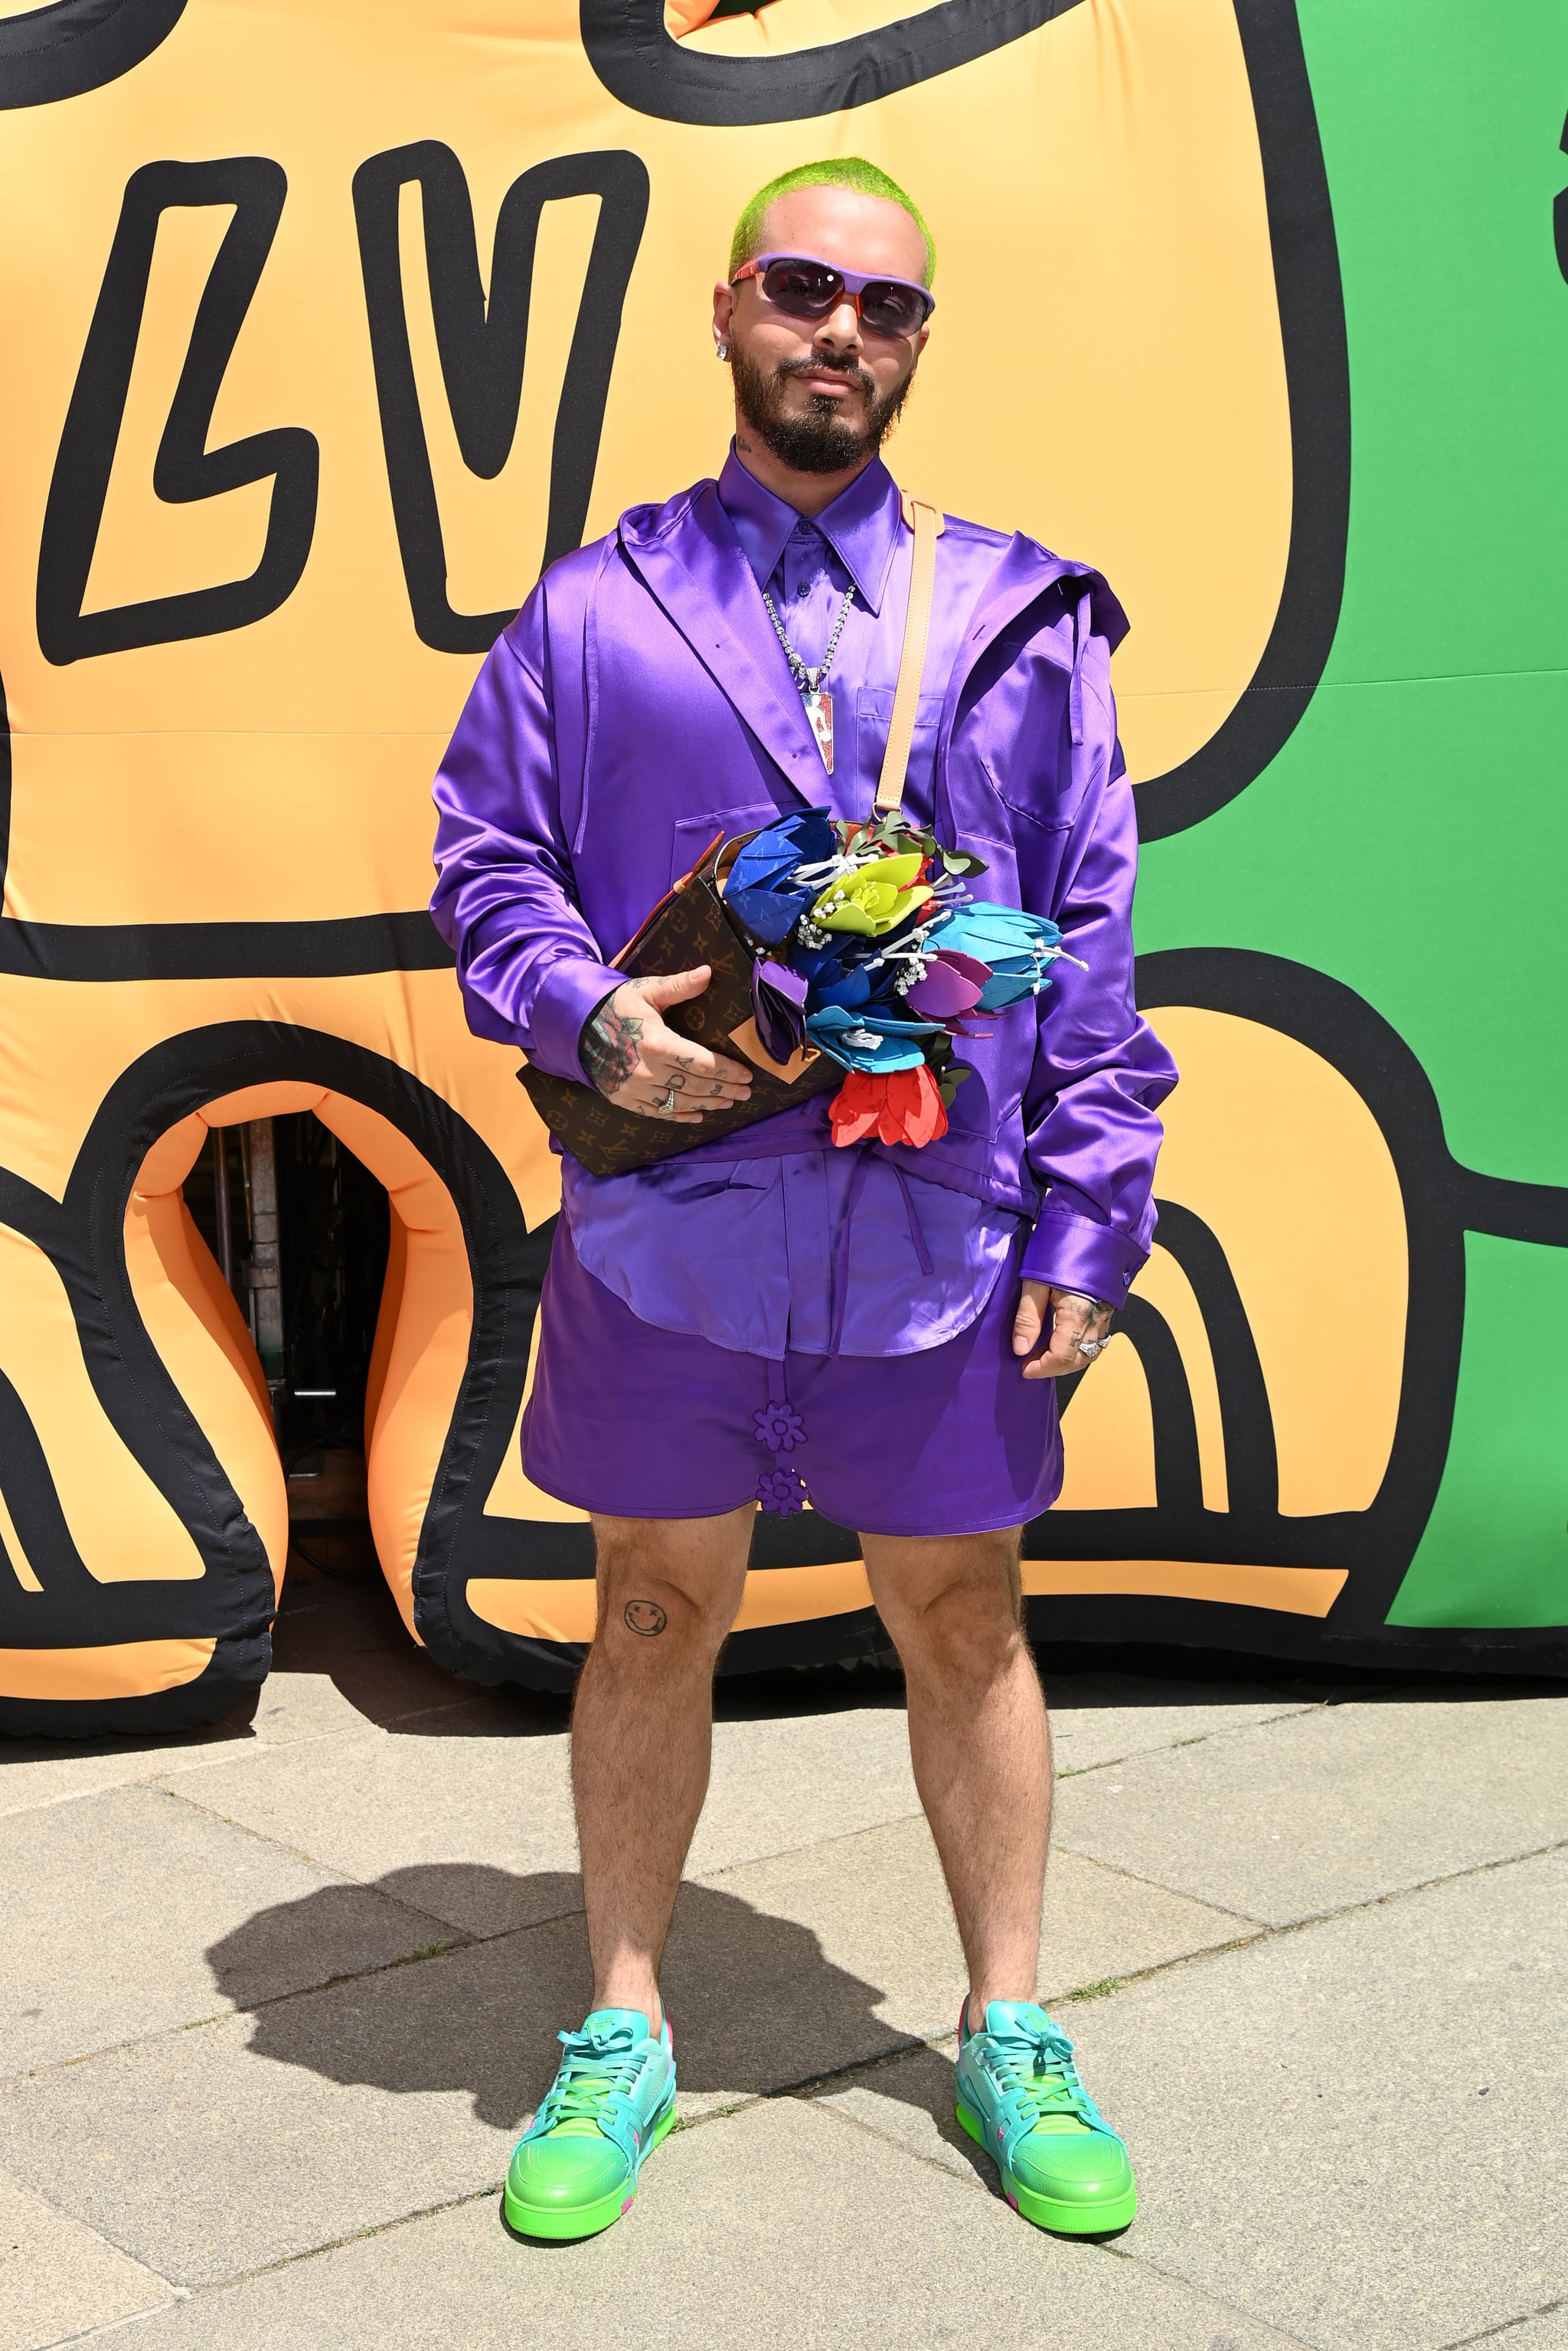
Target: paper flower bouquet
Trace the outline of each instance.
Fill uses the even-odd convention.
[[[986,868],[969,853],[947,850],[894,810],[865,824],[835,819],[823,810],[807,810],[783,817],[745,841],[722,883],[725,909],[756,946],[751,994],[758,1038],[778,1062],[815,1048],[846,1073],[829,1108],[836,1144],[846,1146],[869,1138],[919,1147],[946,1133],[948,1106],[968,1070],[954,1060],[954,1041],[977,1033],[967,1021],[1001,1012],[1050,986],[1050,966],[1063,951],[1056,925],[1031,914],[971,898],[967,881]]]

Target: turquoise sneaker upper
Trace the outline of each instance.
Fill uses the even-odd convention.
[[[971,2032],[966,2014],[957,2064],[959,2097],[983,2120],[999,2159],[1024,2187],[1040,2195],[1072,2203],[1109,2202],[1131,2190],[1134,2177],[1124,2144],[1104,2120],[1076,2071],[1071,2040],[1033,2002],[993,2001],[988,2005],[984,2030]]]
[[[675,2067],[668,2021],[653,2037],[642,2011],[611,2009],[591,2012],[579,2032],[559,2033],[564,2053],[552,2085],[514,2153],[507,2180],[511,2195],[533,2208],[589,2206],[633,2182],[656,2126],[668,2115],[675,2095]]]

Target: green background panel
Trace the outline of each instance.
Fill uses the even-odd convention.
[[[1371,1002],[1415,1050],[1435,1088],[1454,1155],[1486,1173],[1534,1183],[1568,1181],[1568,1122],[1561,1060],[1548,1040],[1568,1036],[1568,954],[1564,950],[1563,819],[1568,737],[1568,674],[1323,686],[1267,776],[1198,828],[1144,849],[1138,903],[1138,945],[1144,952],[1194,945],[1239,946],[1280,956],[1328,972]]]
[[[1568,12],[1558,0],[1521,0],[1503,10],[1302,0],[1299,13],[1332,195],[1344,296],[1352,402],[1352,497],[1343,609],[1323,683],[1301,725],[1264,777],[1206,824],[1145,849],[1138,910],[1140,947],[1245,945],[1317,966],[1363,994],[1410,1042],[1437,1090],[1451,1150],[1469,1165],[1522,1182],[1568,1180],[1565,1094],[1541,1054],[1568,1011],[1560,854],[1568,713],[1568,299],[1552,246],[1552,202],[1568,175],[1558,144],[1568,103]]]
[[[1473,1234],[1467,1236],[1467,1308],[1453,1439],[1436,1507],[1387,1620],[1396,1625],[1467,1628],[1557,1625],[1568,1621],[1568,1253]]]

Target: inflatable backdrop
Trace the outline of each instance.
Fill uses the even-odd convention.
[[[393,1234],[367,1415],[376,1548],[413,1638],[476,1681],[566,1685],[592,1626],[589,1529],[524,1482],[516,1439],[558,1186],[508,1052],[467,1035],[448,960],[429,922],[432,771],[479,662],[544,565],[635,502],[716,470],[728,426],[706,308],[734,214],[759,182],[820,152],[863,151],[915,190],[939,237],[941,312],[893,465],[907,487],[1102,565],[1134,620],[1115,675],[1146,847],[1139,905],[1142,998],[1185,1072],[1170,1108],[1157,1246],[1109,1357],[1067,1397],[1067,1489],[1027,1542],[1033,1626],[1043,1636],[1176,1639],[1295,1657],[1568,1664],[1568,1165],[1564,1156],[1563,766],[1568,735],[1568,18],[1545,0],[63,0],[0,13],[1,643],[11,757],[0,979],[0,1727],[153,1729],[217,1716],[262,1677],[287,1546],[287,1491],[251,1336],[181,1196],[211,1127],[310,1109],[388,1189]],[[857,1655],[876,1638],[853,1538],[811,1517],[761,1523],[731,1667]]]

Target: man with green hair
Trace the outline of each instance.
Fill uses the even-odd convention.
[[[571,1753],[594,2000],[508,2168],[506,2214],[525,2233],[580,2238],[619,2218],[675,2114],[675,2060],[658,1972],[682,1870],[708,1784],[714,1666],[743,1598],[757,1510],[812,1509],[858,1537],[873,1602],[904,1664],[914,1774],[940,1856],[968,1969],[956,2063],[957,2118],[996,2162],[1008,2200],[1040,2227],[1091,2235],[1125,2227],[1136,2200],[1128,2156],[1078,2077],[1071,2043],[1034,2001],[1051,1787],[1046,1708],[1022,1622],[1021,1531],[1059,1492],[1062,1464],[1053,1381],[1090,1367],[1150,1245],[1158,1107],[1176,1073],[1133,1005],[1130,919],[1136,835],[1109,687],[1109,654],[1126,625],[1102,578],[1029,540],[947,517],[928,551],[936,573],[904,796],[912,820],[985,861],[988,900],[1059,925],[1071,951],[1047,992],[959,1035],[968,1075],[938,1123],[900,1140],[832,1125],[824,1092],[703,1141],[703,1116],[749,1098],[752,1063],[695,1045],[661,1017],[708,987],[709,968],[629,982],[609,960],[709,843],[815,810],[843,822],[868,819],[888,739],[915,576],[911,517],[877,453],[907,400],[934,314],[935,246],[912,200],[872,163],[855,158],[805,166],[765,186],[742,213],[711,327],[735,391],[735,440],[720,473],[554,564],[486,660],[439,776],[434,918],[454,948],[471,1026],[641,1116],[693,1130],[678,1158],[597,1177],[567,1153],[522,1455],[534,1484],[590,1513],[597,1548],[598,1628],[578,1687]]]

